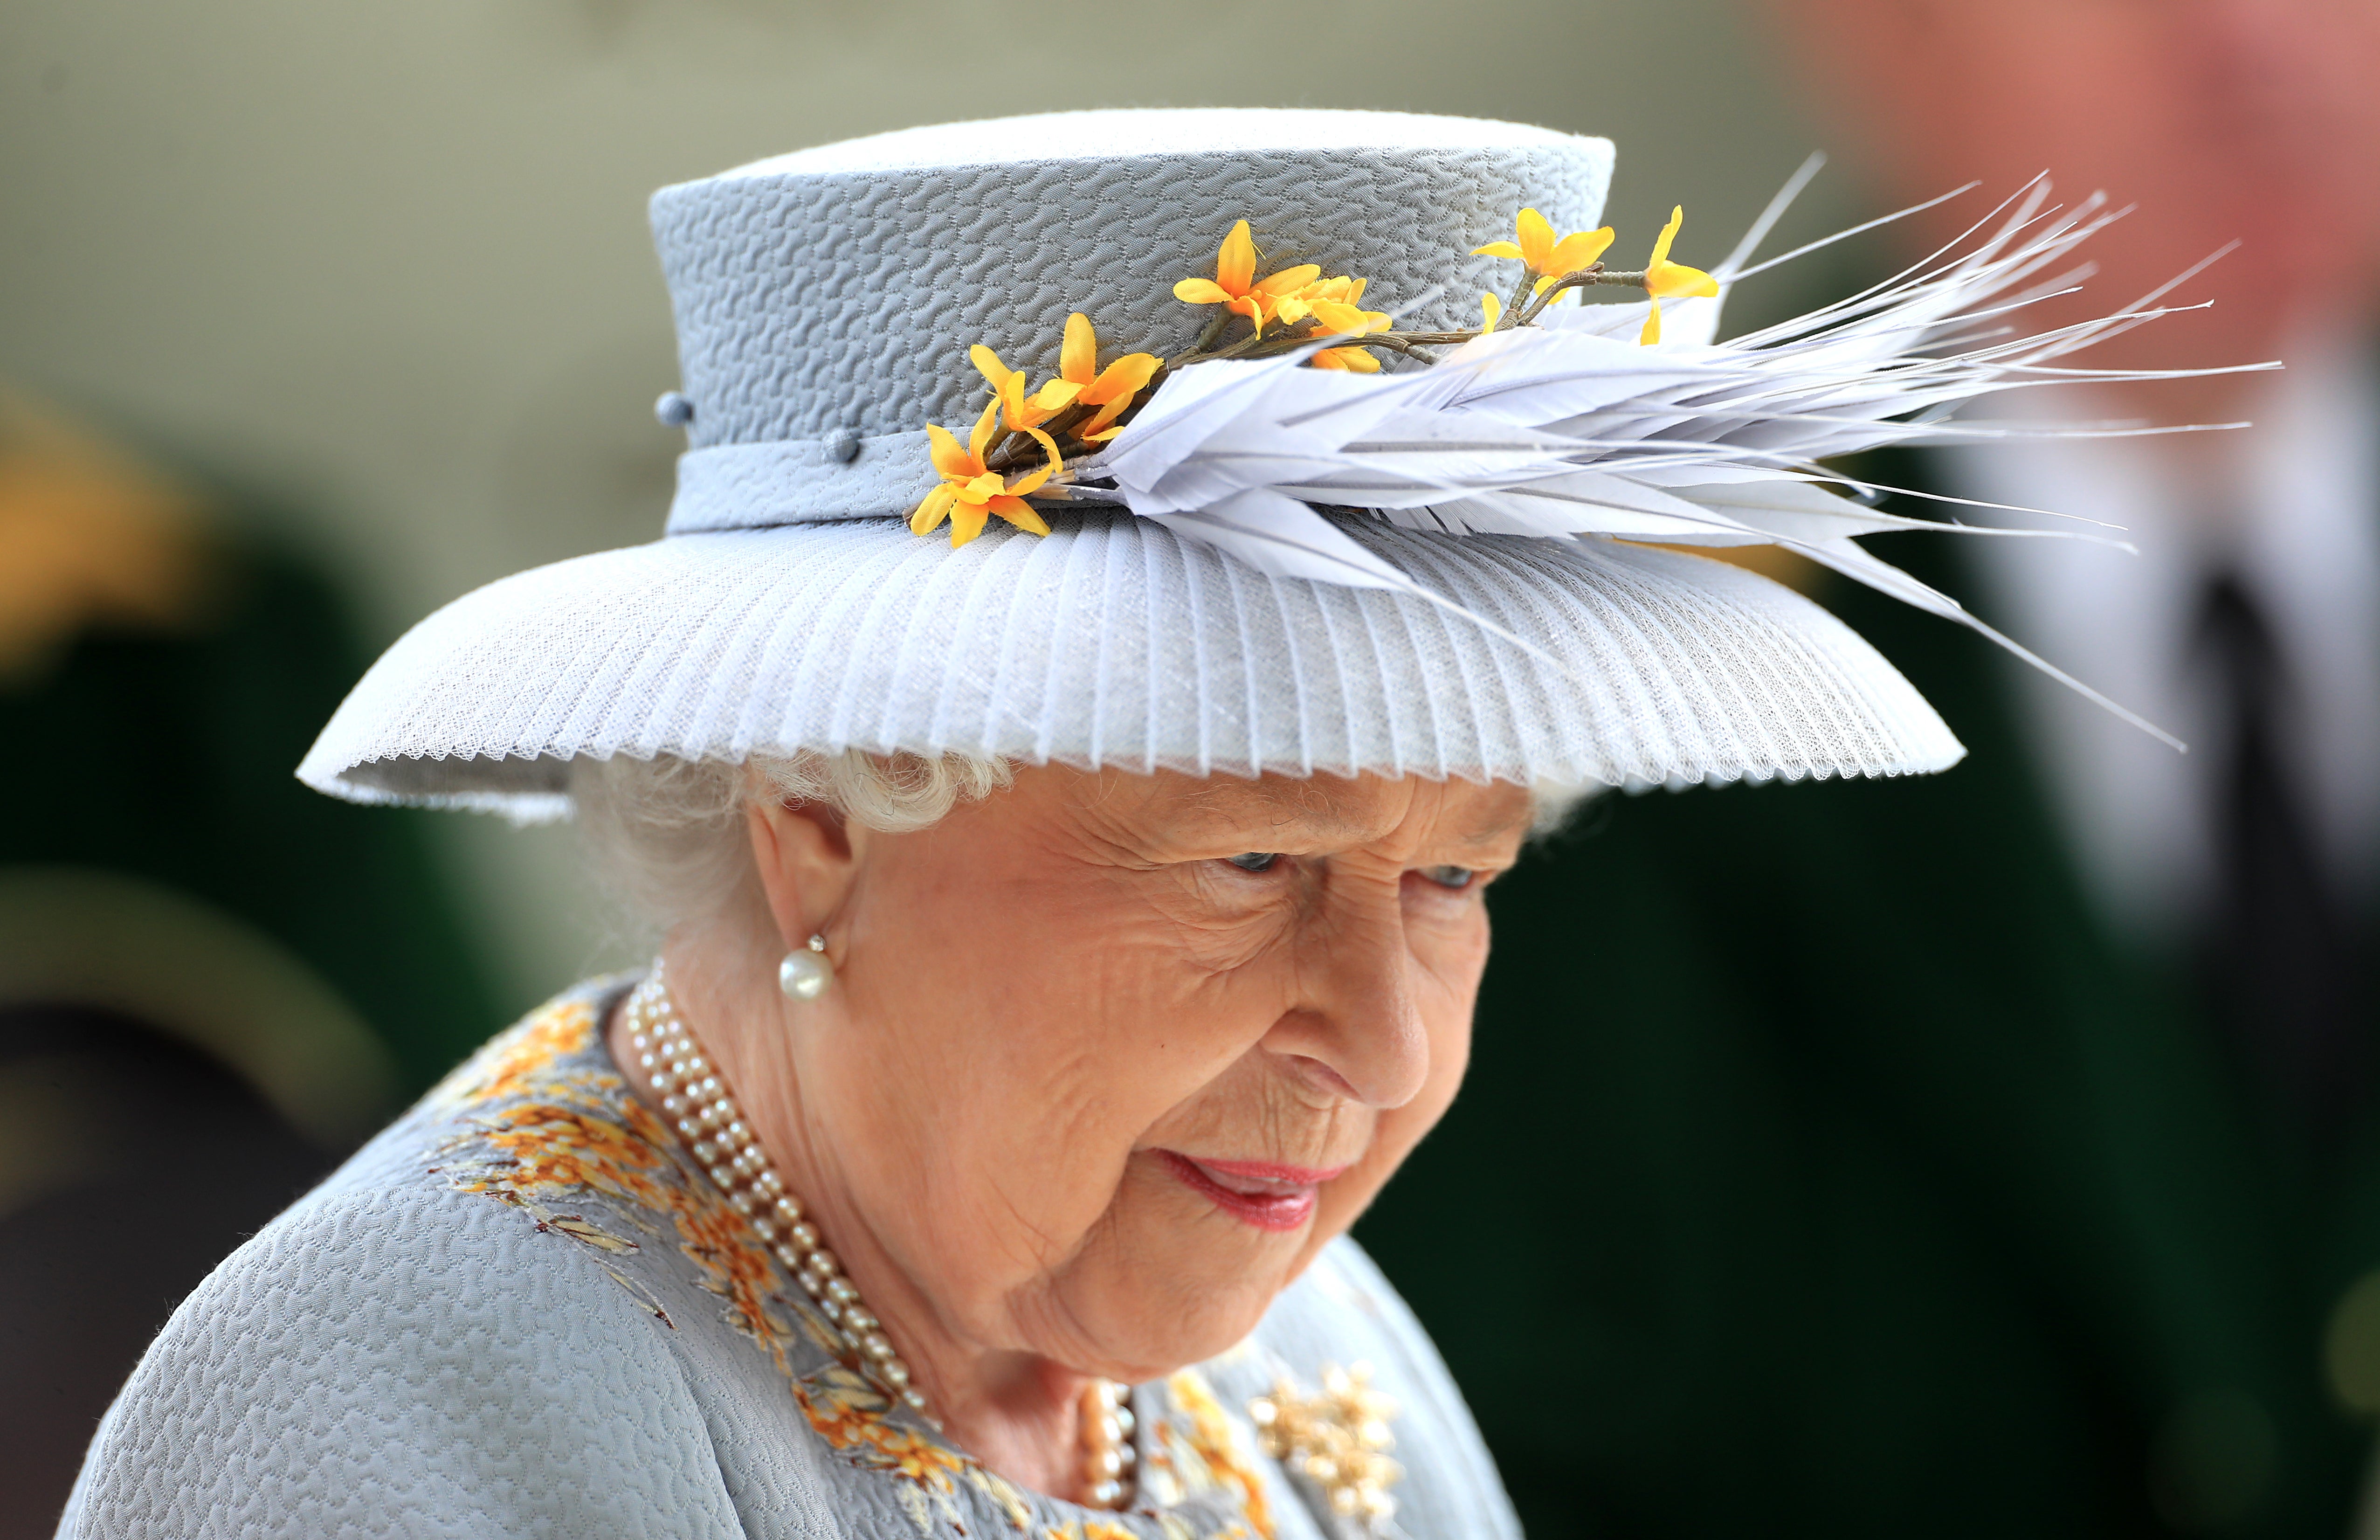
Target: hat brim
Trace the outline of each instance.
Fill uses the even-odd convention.
[[[400,638],[347,697],[298,770],[310,786],[354,800],[489,808],[529,819],[566,814],[569,762],[622,755],[731,760],[809,750],[975,754],[1023,762],[1244,776],[1378,773],[1555,785],[1671,783],[1925,772],[1949,768],[1964,751],[1936,712],[1874,649],[1817,605],[1761,576],[1694,555],[1615,542],[1426,534],[1353,516],[1343,526],[1439,599],[1273,576],[1130,515],[1082,514],[1042,539],[999,527],[958,551],[891,520],[849,520],[672,538],[526,571],[455,600]]]

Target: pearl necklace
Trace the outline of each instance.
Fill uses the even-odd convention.
[[[845,1344],[848,1363],[892,1401],[907,1406],[938,1429],[908,1369],[795,1197],[787,1188],[718,1074],[677,1013],[657,958],[646,978],[631,992],[625,1008],[634,1067],[641,1071],[674,1129],[730,1206],[754,1226],[778,1260],[791,1271]],[[1125,1386],[1096,1377],[1083,1391],[1078,1409],[1085,1506],[1116,1510],[1128,1503],[1135,1490],[1134,1416]]]

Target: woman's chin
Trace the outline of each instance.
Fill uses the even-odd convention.
[[[1186,1223],[1122,1226],[1111,1231],[1099,1279],[1090,1290],[1074,1291],[1073,1313],[1111,1364],[1094,1370],[1128,1382],[1140,1382],[1219,1355],[1245,1340],[1282,1290],[1293,1281],[1320,1243],[1312,1219],[1291,1230],[1264,1228],[1208,1214]]]

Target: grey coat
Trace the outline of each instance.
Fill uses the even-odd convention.
[[[71,1537],[557,1535],[1021,1540],[1326,1540],[1337,1534],[1320,1491],[1258,1452],[1245,1407],[1283,1376],[1310,1393],[1327,1365],[1367,1362],[1396,1401],[1397,1528],[1416,1540],[1517,1540],[1518,1527],[1473,1421],[1434,1351],[1401,1301],[1351,1241],[1333,1243],[1238,1350],[1135,1392],[1143,1473],[1141,1510],[1100,1514],[1014,1486],[875,1396],[838,1361],[831,1328],[617,1074],[596,1026],[618,983],[575,989],[500,1037],[329,1180],[232,1255],[175,1314],[101,1425],[58,1532]]]

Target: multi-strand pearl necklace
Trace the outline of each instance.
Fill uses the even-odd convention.
[[[648,976],[630,993],[625,1009],[633,1066],[643,1073],[667,1120],[733,1209],[747,1218],[844,1340],[852,1364],[887,1396],[935,1423],[908,1369],[799,1203],[784,1183],[722,1080],[676,1012],[657,958]],[[1097,1378],[1084,1390],[1079,1408],[1082,1485],[1087,1507],[1121,1509],[1133,1496],[1135,1456],[1127,1387]]]

